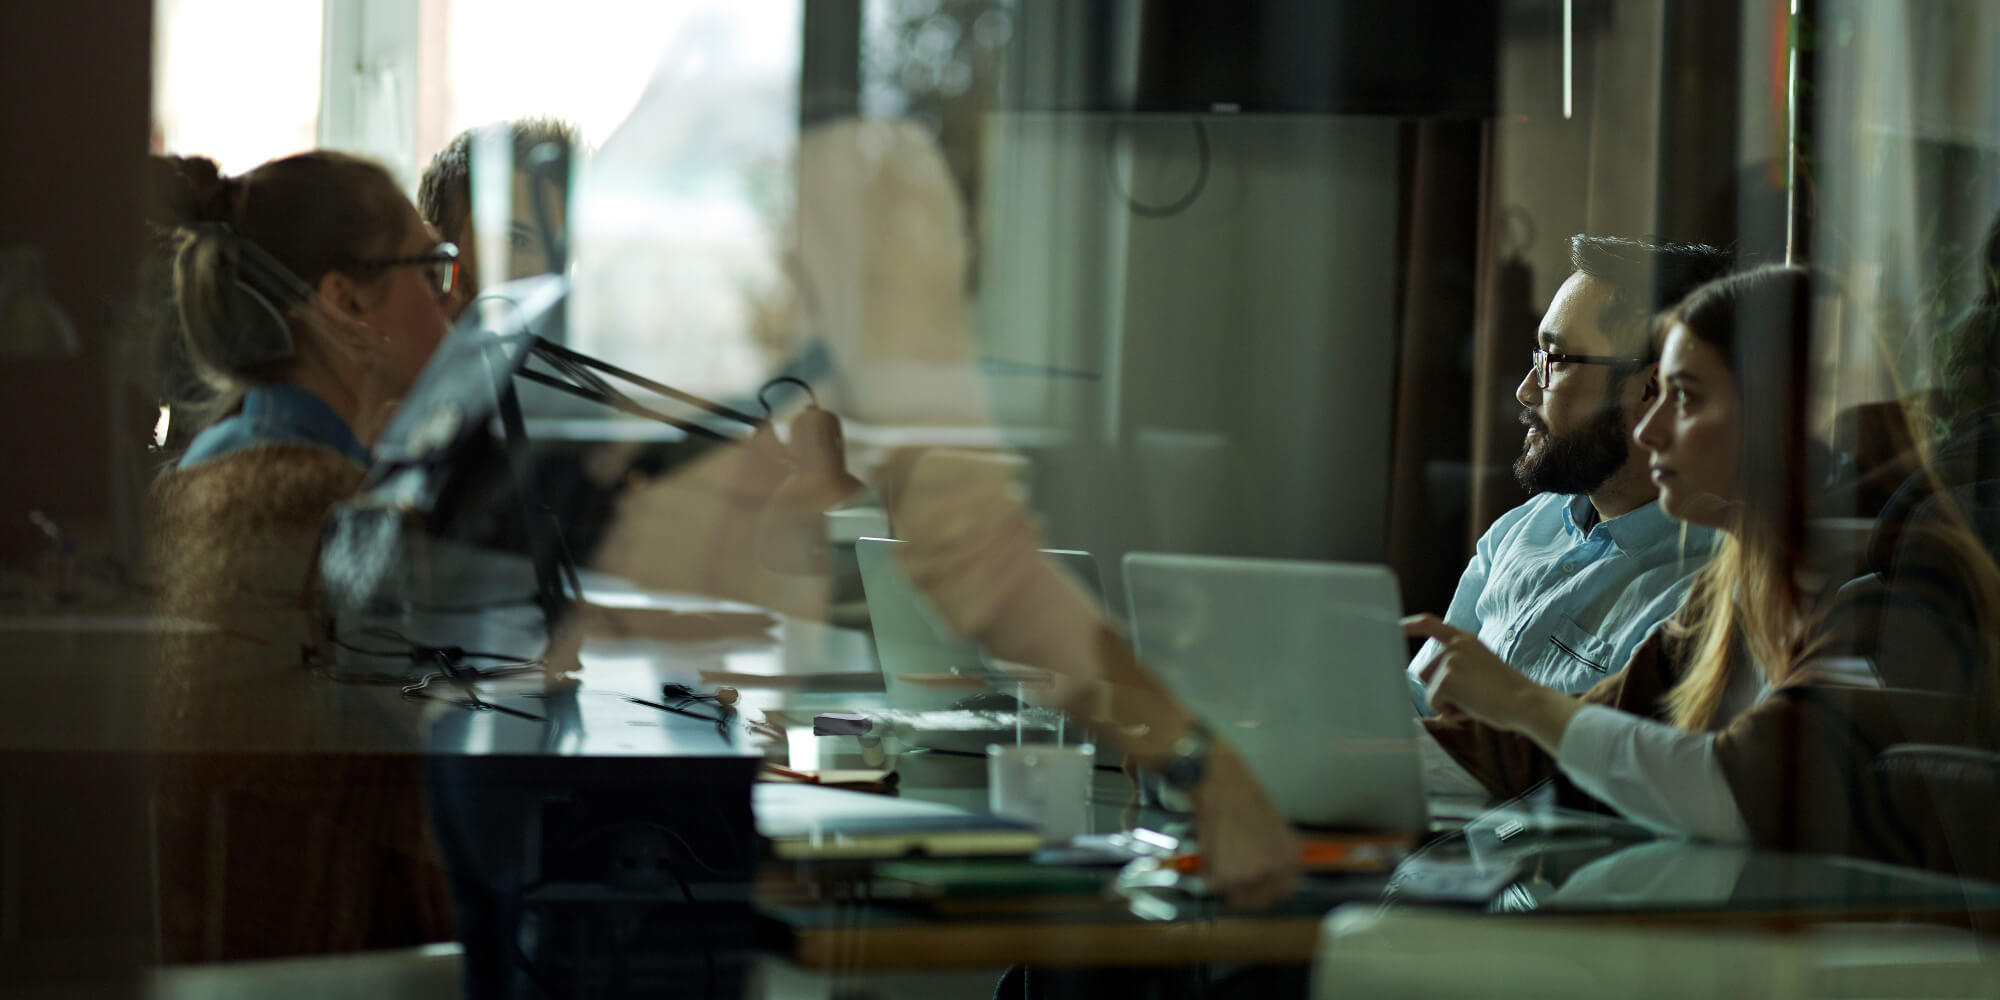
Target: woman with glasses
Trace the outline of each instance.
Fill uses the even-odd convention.
[[[363,481],[375,436],[442,340],[448,325],[440,303],[456,279],[456,250],[438,240],[385,169],[369,161],[330,151],[275,159],[239,177],[223,177],[209,160],[182,159],[173,212],[173,297],[182,357],[216,395],[220,415],[154,483],[150,535],[160,612],[223,627],[220,636],[167,634],[153,640],[152,736],[161,748],[183,751],[161,766],[157,818],[163,961],[180,962],[338,951],[423,943],[450,937],[449,899],[428,845],[415,767],[392,759],[334,755],[325,749],[412,737],[408,718],[332,711],[324,680],[298,666],[297,651],[309,633],[309,575],[326,516]],[[248,787],[200,762],[246,749],[312,752],[310,771],[263,775]]]
[[[177,230],[181,242],[174,266],[174,294],[185,352],[204,381],[235,403],[230,413],[194,440],[178,466],[188,470],[249,448],[277,444],[323,447],[366,465],[368,443],[434,351],[448,325],[439,301],[453,288],[457,249],[438,241],[386,171],[372,162],[339,153],[311,152],[269,162],[240,177],[223,178],[207,159],[179,160],[185,184]]]
[[[2000,574],[1961,513],[1966,491],[1926,470],[1912,480],[1910,501],[1883,515],[1859,563],[1809,534],[1817,500],[1808,489],[1807,373],[1814,280],[1803,268],[1769,267],[1703,285],[1659,321],[1661,395],[1636,430],[1667,515],[1722,531],[1722,541],[1679,613],[1641,645],[1622,670],[1578,698],[1538,686],[1502,663],[1475,638],[1426,615],[1406,620],[1407,633],[1437,640],[1441,652],[1420,670],[1441,717],[1426,724],[1437,745],[1494,794],[1514,795],[1549,777],[1568,804],[1611,809],[1655,829],[1698,838],[1860,856],[1949,870],[1976,871],[1992,863],[1992,852],[1966,849],[1966,818],[1898,778],[1889,748],[1909,744],[1992,749],[2000,739],[2000,641],[1990,623],[2000,619]],[[1987,842],[1998,815],[1989,806],[1976,837]]]

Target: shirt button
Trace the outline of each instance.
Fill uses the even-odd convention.
[[[1572,562],[1565,562],[1562,567],[1565,572],[1575,572],[1575,564]]]
[[[1504,634],[1503,638],[1507,640],[1512,640],[1515,636],[1516,632],[1512,629],[1508,629]]]

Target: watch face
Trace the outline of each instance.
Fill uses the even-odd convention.
[[[1174,788],[1184,791],[1190,791],[1199,783],[1205,772],[1206,764],[1206,752],[1196,755],[1187,755],[1177,756],[1164,764],[1161,771],[1163,780]]]

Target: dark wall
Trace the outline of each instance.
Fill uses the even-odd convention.
[[[81,357],[65,359],[0,358],[0,453],[8,466],[0,488],[0,513],[10,518],[36,506],[95,520],[109,520],[114,479],[113,421],[127,429],[127,440],[141,441],[153,421],[122,398],[114,409],[109,370],[113,324],[133,293],[145,192],[143,173],[150,128],[151,4],[149,0],[28,0],[0,4],[0,149],[6,150],[0,191],[0,246],[30,245],[41,250],[50,294],[75,325],[84,345]]]
[[[75,325],[83,346],[77,357],[26,359],[0,354],[0,514],[10,535],[24,523],[26,509],[41,509],[94,545],[107,545],[105,524],[136,483],[113,473],[119,461],[136,457],[149,419],[127,400],[114,404],[110,362],[117,357],[112,332],[135,284],[150,116],[151,0],[10,0],[0,6],[0,224],[0,246],[32,246],[44,258],[49,294]],[[116,651],[86,633],[29,630],[11,635],[0,647],[0,763],[0,859],[7,873],[0,908],[0,995],[33,985],[82,984],[80,996],[131,993],[154,945],[144,764],[132,756],[54,751],[41,732],[98,733],[108,727],[112,705],[128,698],[146,670],[143,642],[129,641]],[[42,606],[40,594],[14,595],[4,613],[35,618],[63,608]],[[123,679],[115,690],[85,683],[91,670]],[[113,425],[132,429],[116,447]]]

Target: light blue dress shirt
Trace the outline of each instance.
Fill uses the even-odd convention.
[[[1579,526],[1592,515],[1587,496],[1542,494],[1500,517],[1479,541],[1444,618],[1450,625],[1477,635],[1483,644],[1537,683],[1571,693],[1583,691],[1620,670],[1649,633],[1678,610],[1713,546],[1713,532],[1668,518],[1655,501],[1586,530]],[[1430,712],[1415,671],[1436,652],[1436,641],[1426,643],[1409,666],[1413,695],[1423,712]]]
[[[250,387],[239,410],[205,429],[195,437],[175,467],[185,469],[252,447],[281,444],[312,445],[331,449],[366,467],[373,459],[345,421],[331,407],[307,389],[287,383],[269,383]]]

